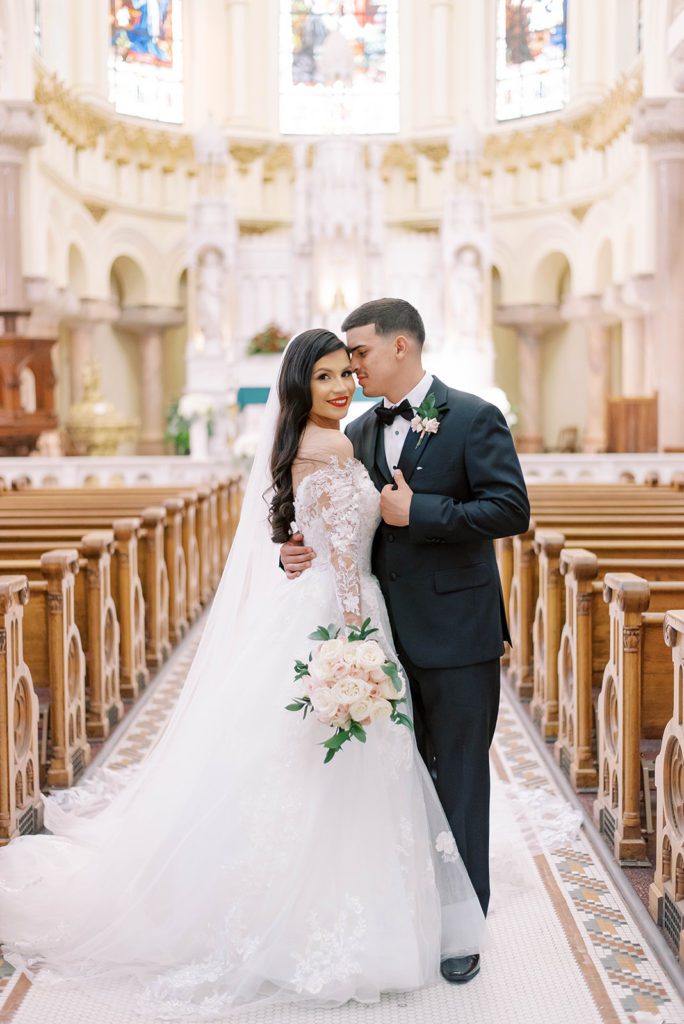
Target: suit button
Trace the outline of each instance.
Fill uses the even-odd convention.
[[[398,575],[395,571],[391,571],[393,572],[390,572],[390,580],[392,581],[396,581],[398,577]]]
[[[395,538],[394,534],[393,533],[389,533],[388,532],[387,537],[388,542],[394,542]]]

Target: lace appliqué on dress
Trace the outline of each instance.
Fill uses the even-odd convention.
[[[366,922],[363,916],[363,908],[359,900],[346,894],[343,908],[330,928],[322,928],[317,913],[310,916],[311,933],[306,948],[301,956],[295,956],[297,966],[292,981],[298,993],[306,992],[313,995],[319,993],[333,982],[343,981],[362,971],[361,964],[353,955],[363,950],[363,937],[366,931]]]
[[[371,539],[377,525],[376,513],[379,498],[362,465],[352,457],[342,462],[337,455],[332,455],[328,464],[304,477],[297,492],[296,509],[298,527],[324,560],[319,565],[329,564],[334,575],[336,596],[342,614],[361,615],[361,572],[359,553],[366,546],[363,542],[367,531],[363,527],[372,526]]]

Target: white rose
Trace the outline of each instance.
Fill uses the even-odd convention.
[[[349,641],[344,645],[343,660],[348,665],[352,665],[356,663],[356,661],[359,649],[362,645],[361,641]]]
[[[399,680],[402,688],[398,691],[393,684],[392,680],[389,676],[385,676],[385,678],[379,687],[381,697],[391,700],[396,700],[405,696],[406,691],[406,687],[404,679],[402,675],[399,675]]]
[[[363,680],[347,676],[337,682],[330,692],[332,693],[338,704],[350,705],[355,702],[366,698],[370,691],[370,687],[368,683]]]
[[[411,421],[410,424],[411,429],[416,432],[422,429],[422,421],[420,417],[416,415]]]
[[[332,718],[330,725],[334,728],[338,728],[347,729],[350,722],[350,718],[348,713],[341,713]]]
[[[371,722],[374,722],[388,719],[391,715],[392,711],[392,706],[387,699],[379,698],[374,700],[371,705],[370,712],[370,716]]]
[[[423,421],[423,429],[428,433],[436,433],[439,428],[439,420],[436,418],[425,418]]]
[[[338,702],[334,697],[331,690],[326,687],[319,687],[311,692],[311,702],[316,712],[327,716],[336,714]]]
[[[357,652],[356,659],[357,665],[366,671],[370,671],[376,668],[380,668],[388,660],[377,641],[370,640],[361,644]]]
[[[337,660],[343,656],[345,644],[342,638],[338,637],[321,642],[315,656],[316,659],[320,659],[321,661],[332,662]]]
[[[350,708],[350,715],[353,720],[357,722],[363,721],[370,717],[372,703],[369,699],[365,698],[355,701]]]

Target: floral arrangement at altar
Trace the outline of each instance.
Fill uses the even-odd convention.
[[[270,354],[277,354],[283,352],[291,336],[290,334],[284,332],[277,324],[272,322],[262,331],[254,335],[249,341],[247,351],[247,355]]]

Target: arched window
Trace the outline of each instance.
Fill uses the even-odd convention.
[[[110,20],[111,26],[109,70],[109,98],[119,113],[172,123],[181,123],[183,119],[183,83],[182,0],[110,0]]]
[[[568,88],[567,61],[567,0],[497,0],[496,81],[496,119],[501,121],[539,114],[560,109],[566,104]]]
[[[312,134],[351,133],[355,134],[396,132],[399,128],[399,71],[398,0],[281,0],[280,122],[282,132]]]

